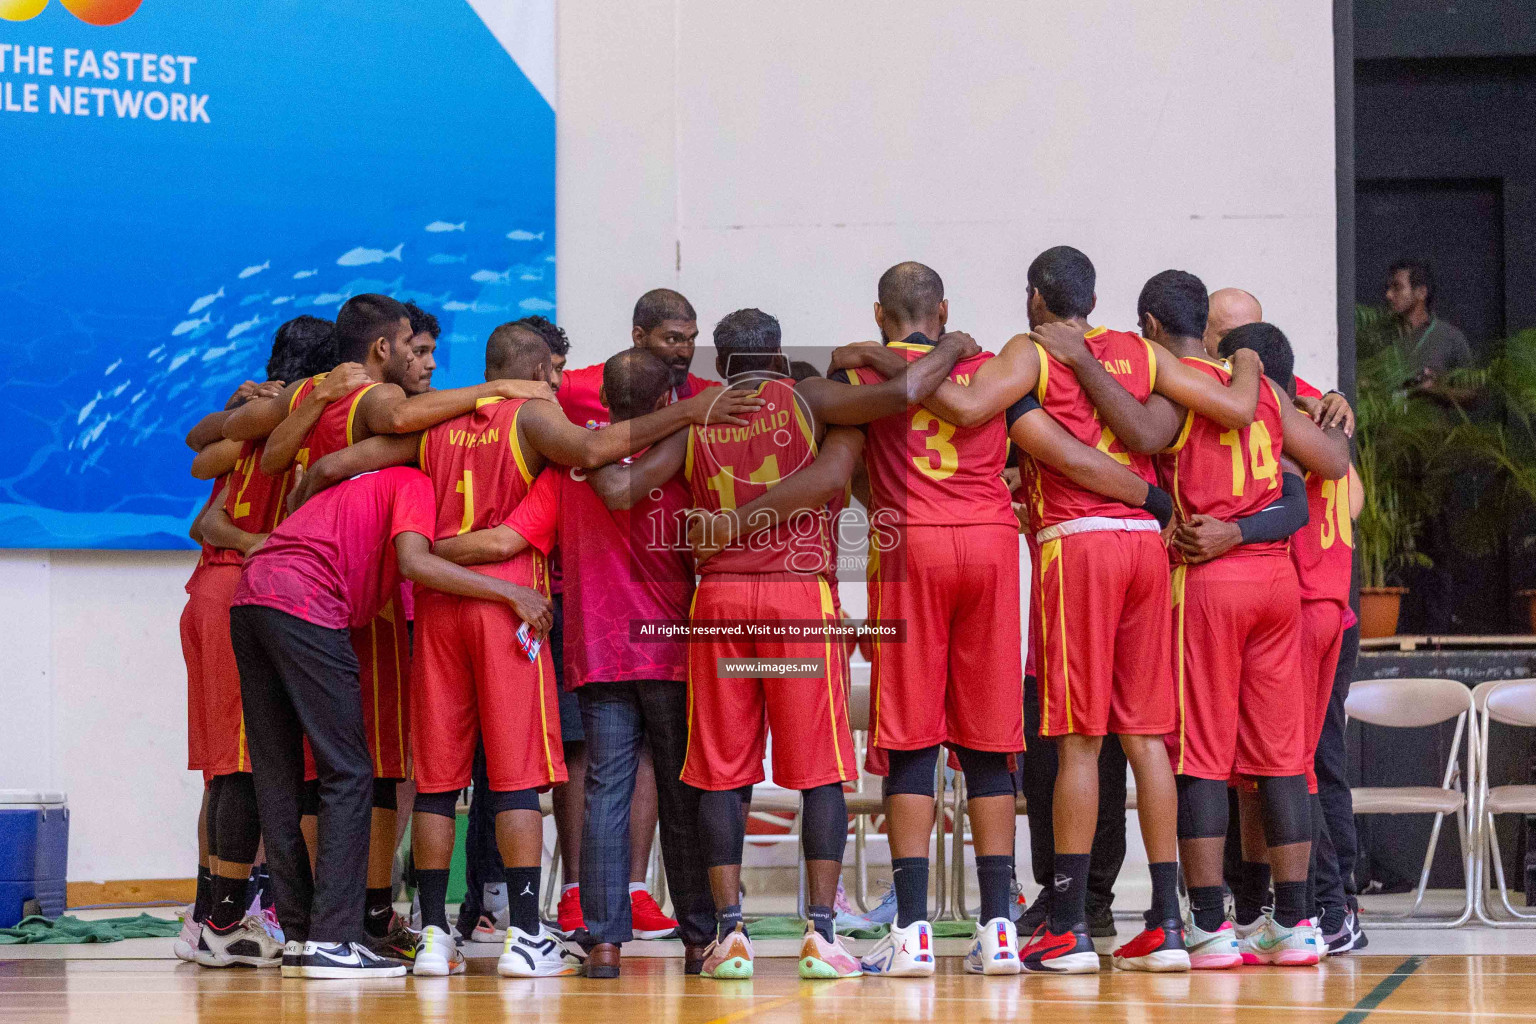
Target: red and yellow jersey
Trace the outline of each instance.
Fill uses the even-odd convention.
[[[1291,537],[1291,557],[1299,578],[1302,601],[1332,601],[1348,607],[1353,559],[1353,524],[1350,512],[1350,481],[1348,476],[1335,480],[1326,480],[1309,471],[1306,475],[1306,489],[1309,517],[1307,525]],[[1321,392],[1298,377],[1295,382],[1299,396],[1321,398]]]
[[[201,546],[201,550],[197,568],[216,565],[240,564],[243,557],[239,551],[233,549],[215,548],[205,543]],[[215,480],[208,500],[201,511],[206,511],[216,497],[220,496],[220,491],[228,486],[236,477],[239,466],[238,462],[235,469],[220,476]]]
[[[328,404],[305,439],[295,458],[296,463],[306,468],[315,461],[351,445],[358,439],[355,433],[357,406],[364,395],[379,383],[371,382],[357,388],[342,398]],[[290,398],[289,415],[327,374],[319,374],[303,382]]]
[[[264,449],[264,442],[245,441],[230,477],[230,486],[226,492],[225,511],[234,525],[250,533],[270,533],[286,515],[285,501],[293,483],[293,472],[291,468],[278,477],[268,476],[261,471],[260,464]]]
[[[529,493],[534,477],[518,436],[517,418],[526,400],[479,399],[473,411],[440,423],[423,432],[418,451],[419,466],[431,478],[436,504],[435,540],[495,527],[506,521]],[[468,567],[474,570],[548,593],[544,557],[531,547],[507,562]]]
[[[793,380],[775,379],[761,382],[756,392],[767,404],[751,414],[746,425],[698,425],[690,426],[684,472],[695,506],[710,512],[743,507],[785,478],[813,463],[819,449],[805,407],[795,393]],[[724,548],[701,567],[701,574],[790,572],[814,575],[826,571],[830,558],[827,513],[825,509],[803,514]]]
[[[1283,434],[1280,403],[1285,400],[1267,380],[1260,388],[1255,420],[1247,427],[1231,431],[1203,416],[1187,411],[1183,428],[1172,446],[1158,457],[1158,472],[1163,486],[1172,495],[1176,512],[1182,519],[1201,512],[1228,523],[1261,510],[1280,495]],[[1226,364],[1197,357],[1185,357],[1181,360],[1226,386],[1232,377]],[[1285,553],[1285,540],[1235,547],[1224,557]],[[1175,557],[1176,548],[1170,548],[1170,557]]]
[[[1071,370],[1039,348],[1040,372],[1035,394],[1042,408],[1079,441],[1107,454],[1152,485],[1157,479],[1153,456],[1130,452],[1101,421],[1098,411]],[[1088,517],[1127,519],[1153,519],[1152,514],[1095,493],[1075,483],[1059,471],[1030,457],[1020,460],[1033,532],[1070,520]],[[1152,345],[1139,335],[1097,327],[1083,338],[1091,354],[1141,403],[1153,393],[1158,365]]]
[[[1001,478],[1008,452],[1006,427],[1001,413],[981,425],[967,429],[948,422],[921,405],[910,405],[904,412],[879,419],[867,425],[864,457],[870,481],[872,515],[878,515],[890,525],[1017,525],[1007,489]],[[994,355],[985,352],[955,364],[949,378],[957,384],[967,385],[975,370]],[[933,346],[894,341],[888,345],[911,362],[930,351]],[[885,378],[870,368],[860,367],[847,372],[851,385],[878,383]]]

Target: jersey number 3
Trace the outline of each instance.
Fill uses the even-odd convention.
[[[920,408],[912,415],[911,426],[914,431],[925,434],[924,444],[927,452],[938,455],[938,466],[933,465],[931,455],[914,456],[911,461],[921,473],[935,481],[942,481],[953,475],[958,467],[958,452],[951,442],[956,430],[954,425],[936,416],[925,408]],[[937,427],[932,434],[927,434],[929,427]]]

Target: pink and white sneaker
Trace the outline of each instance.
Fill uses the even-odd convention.
[[[840,938],[835,936],[832,942],[827,942],[813,925],[808,925],[800,953],[798,970],[800,978],[809,980],[850,978],[862,975],[859,961],[844,946]]]

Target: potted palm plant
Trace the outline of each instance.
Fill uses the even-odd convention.
[[[1496,406],[1476,419],[1457,405],[1457,420],[1442,448],[1459,468],[1481,465],[1493,470],[1478,498],[1482,521],[1494,531],[1508,530],[1508,524],[1521,522],[1536,501],[1536,329],[1530,329],[1506,339],[1485,370],[1475,371],[1477,383]],[[1523,589],[1516,594],[1527,601],[1527,616],[1532,633],[1536,633],[1536,591]],[[1526,552],[1536,550],[1536,534],[1515,538],[1515,550]]]
[[[1356,310],[1360,357],[1357,376],[1357,461],[1365,501],[1354,534],[1362,562],[1361,637],[1367,638],[1395,635],[1402,597],[1401,574],[1406,568],[1430,566],[1430,559],[1417,548],[1429,489],[1421,485],[1437,438],[1443,440],[1450,429],[1445,412],[1435,404],[1414,395],[1404,384],[1411,375],[1406,361],[1389,338],[1390,325],[1382,311],[1363,306]]]

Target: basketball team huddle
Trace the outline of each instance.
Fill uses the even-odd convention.
[[[663,864],[687,975],[751,978],[755,953],[742,915],[742,857],[755,784],[797,791],[805,886],[801,978],[931,977],[936,966],[927,877],[941,755],[964,780],[981,908],[964,970],[983,975],[1098,972],[1088,909],[1104,740],[1118,744],[1131,771],[1153,889],[1143,929],[1110,957],[1115,969],[1160,972],[1311,964],[1360,940],[1352,905],[1319,860],[1332,852],[1312,764],[1329,716],[1346,629],[1358,487],[1350,463],[1351,409],[1294,377],[1291,345],[1245,292],[1216,293],[1182,270],[1154,274],[1139,293],[1137,333],[1092,326],[1096,272],[1083,252],[1061,245],[1039,254],[1026,272],[1029,327],[992,354],[949,326],[942,279],[922,263],[899,263],[879,278],[874,314],[881,340],[836,348],[825,371],[788,357],[777,319],[752,307],[725,315],[712,331],[721,386],[690,374],[698,318],[683,295],[659,288],[636,303],[631,347],[598,366],[565,372],[566,336],[541,316],[500,325],[486,340],[484,385],[432,390],[435,320],[382,294],[352,297],[331,323],[303,316],[278,329],[265,384],[248,383],[190,433],[194,475],[215,483],[192,534],[204,546],[181,625],[189,678],[189,765],[206,778],[199,893],[177,953],[208,967],[262,966],[303,978],[457,975],[467,968],[446,911],[458,802],[471,781],[507,894],[498,972],[506,977],[620,976],[622,945],[645,931],[631,876],[631,816],[642,759],[652,765]],[[881,777],[894,909],[884,936],[856,957],[838,932],[849,784],[859,779],[837,572],[854,501],[867,512],[869,716],[864,772]],[[556,930],[540,919],[544,792],[570,783],[585,794],[578,879]],[[1054,797],[1035,831],[1046,837],[1044,890],[1026,911],[1014,877],[1018,793],[1032,781]],[[390,903],[399,782],[415,782],[410,831],[421,928],[407,928]],[[1055,781],[1026,778],[1026,682],[1032,690],[1030,744],[1055,746]],[[247,911],[246,880],[263,850],[276,912]],[[566,767],[573,728],[584,736],[583,764]]]

